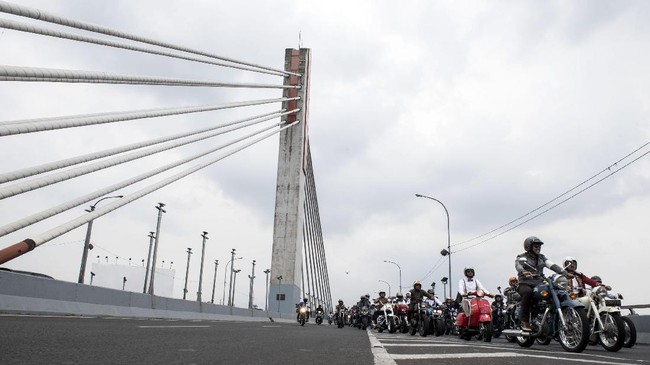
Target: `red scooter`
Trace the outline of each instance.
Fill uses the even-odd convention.
[[[465,340],[469,340],[474,336],[486,342],[490,342],[492,338],[492,334],[493,330],[492,325],[492,311],[491,306],[488,300],[484,298],[485,294],[482,290],[478,290],[478,291],[466,293],[468,297],[473,297],[469,299],[470,307],[470,314],[469,318],[465,315],[464,311],[460,308],[456,320],[455,325],[458,331],[460,338],[464,338]]]

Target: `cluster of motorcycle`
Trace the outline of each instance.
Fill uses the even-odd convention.
[[[553,339],[558,340],[566,352],[582,352],[589,344],[594,345],[599,344],[608,351],[618,351],[623,347],[633,347],[636,341],[636,330],[632,321],[627,317],[621,315],[621,296],[615,297],[609,294],[605,286],[599,286],[586,290],[586,295],[579,298],[568,290],[569,282],[566,276],[555,274],[549,277],[538,275],[542,282],[533,288],[533,299],[530,309],[530,331],[523,331],[519,320],[520,304],[518,294],[514,296],[513,301],[506,308],[504,312],[503,333],[509,342],[516,342],[523,347],[530,347],[536,342],[542,345],[548,345]],[[522,258],[519,263],[526,265],[526,259]]]
[[[408,321],[408,305],[402,300],[391,299],[380,307],[376,322],[372,321],[375,305],[354,306],[348,310],[338,312],[334,319],[339,328],[349,326],[361,329],[374,328],[379,332],[419,334],[420,336],[435,335],[457,335],[462,339],[469,340],[473,338],[488,342],[503,335],[508,342],[515,342],[523,347],[530,347],[535,343],[546,345],[556,339],[567,352],[581,352],[589,345],[600,345],[608,351],[618,351],[623,347],[632,348],[636,342],[636,330],[633,322],[626,316],[622,316],[620,307],[622,297],[609,294],[606,286],[597,286],[586,291],[586,296],[578,297],[568,291],[568,279],[563,275],[553,275],[549,277],[541,275],[541,283],[533,289],[533,299],[530,309],[530,331],[522,331],[519,319],[521,308],[521,298],[515,289],[502,294],[500,286],[492,304],[485,298],[486,294],[481,290],[468,293],[469,317],[450,297],[441,305],[437,306],[426,300],[416,303],[413,317]],[[504,295],[508,299],[504,303]]]
[[[409,323],[408,316],[409,305],[403,299],[389,298],[385,304],[356,305],[347,310],[341,310],[334,316],[338,329],[348,326],[364,330],[371,327],[379,332],[386,331],[390,333],[409,333],[414,336],[417,332],[420,336],[426,336],[430,334],[437,336],[456,333],[454,322],[456,318],[456,309],[452,306],[437,306],[425,301],[418,303],[414,314]],[[374,323],[372,317],[376,317]]]

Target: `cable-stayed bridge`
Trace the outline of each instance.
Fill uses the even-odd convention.
[[[330,310],[332,302],[308,134],[310,49],[285,49],[284,67],[270,67],[135,34],[0,0],[0,26],[5,34],[20,34],[26,41],[17,52],[24,52],[26,61],[21,64],[0,64],[0,83],[7,92],[24,89],[53,91],[51,100],[43,100],[37,92],[28,100],[21,99],[13,112],[11,105],[4,105],[5,117],[0,122],[0,136],[3,140],[5,159],[0,174],[0,203],[5,213],[0,224],[0,262],[3,266],[27,256],[39,256],[41,247],[74,231],[86,229],[86,240],[80,245],[81,261],[78,282],[88,284],[92,225],[142,202],[143,198],[156,194],[164,201],[164,191],[243,153],[268,155],[268,148],[259,150],[259,146],[276,140],[277,170],[273,171],[275,184],[275,209],[263,213],[273,217],[273,237],[258,246],[259,257],[270,254],[270,268],[255,275],[255,260],[250,274],[249,307],[253,306],[253,282],[256,277],[266,279],[265,305],[280,312],[293,312],[295,303],[305,298]],[[157,226],[151,229],[143,289],[145,294],[156,295],[156,274],[160,265],[159,245],[164,243],[165,227],[160,223],[168,209],[180,209],[161,203],[157,205]],[[196,249],[187,254],[187,272],[191,265],[200,266],[197,301],[208,299],[211,283],[213,303],[219,262],[215,262],[214,279],[210,278],[212,261]],[[86,103],[94,96],[106,95],[107,88],[117,88],[122,100],[90,100],[95,107],[82,106],[83,113],[71,113],[63,108],[66,100],[57,100],[57,95],[75,95]],[[224,260],[224,298],[233,306],[236,276],[242,269],[234,269],[238,254],[234,248],[228,260]],[[57,68],[46,66],[48,59],[30,56],[29,51],[44,45],[51,51],[68,52]],[[97,54],[97,67],[79,68],[79,47]],[[164,99],[164,105],[147,108],[136,107],[142,100]],[[63,107],[50,115],[37,115],[41,105],[57,106]],[[207,239],[218,239],[206,226],[201,234],[203,254]],[[35,197],[42,200],[26,209],[11,209]],[[91,141],[91,136],[104,136],[105,147]],[[77,256],[58,264],[68,266],[77,266]],[[71,216],[71,209],[78,211],[90,205],[85,214]],[[116,109],[115,104],[128,105],[127,109]],[[241,189],[253,186],[242,182]],[[183,299],[187,291],[187,273]],[[225,280],[230,284],[226,295]],[[177,260],[176,268],[184,266]]]

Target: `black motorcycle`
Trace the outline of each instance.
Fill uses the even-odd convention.
[[[493,303],[492,304],[492,318],[493,338],[499,338],[502,332],[505,328],[505,305],[503,301],[503,297],[500,295],[496,295]]]
[[[411,318],[410,323],[410,335],[415,335],[415,333],[419,333],[423,337],[427,336],[430,327],[428,311],[426,303],[424,301],[416,302],[416,309]]]
[[[554,338],[558,339],[565,351],[572,352],[582,352],[588,344],[590,335],[589,320],[584,307],[579,301],[570,299],[568,289],[568,279],[563,275],[553,275],[548,278],[541,274],[535,277],[542,279],[541,283],[534,287],[529,320],[532,331],[522,331],[516,314],[514,318],[516,329],[503,330],[503,334],[516,336],[516,342],[523,347],[530,347],[537,340],[543,343],[549,341]],[[525,258],[520,258],[520,263],[530,266]],[[516,313],[520,312],[521,301],[517,306]]]
[[[315,320],[317,324],[318,325],[322,324],[323,320],[323,318],[324,314],[322,310],[317,310]]]

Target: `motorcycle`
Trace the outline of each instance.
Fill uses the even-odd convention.
[[[625,324],[625,338],[623,347],[628,348],[633,347],[636,343],[637,336],[636,332],[636,328],[634,322],[627,316],[622,316],[623,320]],[[617,296],[609,295],[609,299],[618,299],[620,305],[620,300],[623,300],[623,296],[621,294],[617,294]],[[635,309],[630,309],[631,315],[636,315]]]
[[[563,275],[554,275],[547,278],[542,274],[533,276],[543,280],[533,290],[533,298],[530,309],[530,317],[529,321],[532,331],[521,331],[517,314],[514,317],[516,329],[504,330],[502,334],[516,336],[516,342],[522,347],[530,347],[537,339],[550,342],[550,339],[557,338],[566,352],[582,352],[588,344],[590,332],[589,322],[585,308],[579,301],[570,299],[568,291],[568,279]],[[525,258],[521,258],[519,262],[523,265],[530,266]],[[518,302],[516,310],[518,314],[521,309],[521,302]]]
[[[336,314],[336,318],[337,326],[338,328],[342,328],[345,326],[347,314],[345,309],[339,309],[339,310]]]
[[[464,311],[460,311],[456,319],[455,325],[458,331],[460,338],[464,338],[465,340],[469,340],[474,336],[486,342],[491,342],[493,332],[492,321],[492,310],[488,300],[484,299],[485,293],[482,289],[476,291],[467,293],[468,296],[474,296],[469,300],[470,312],[469,318]]]
[[[397,328],[395,318],[393,311],[393,307],[391,303],[387,302],[381,306],[380,313],[377,318],[377,329],[380,333],[387,329],[390,334],[396,332]]]
[[[298,321],[302,327],[306,323],[308,315],[308,311],[307,307],[303,306],[299,308],[299,312]]]
[[[315,320],[317,325],[318,325],[322,324],[323,320],[323,314],[324,314],[322,310],[317,310]]]
[[[402,301],[395,303],[394,307],[397,315],[395,316],[396,320],[396,325],[399,329],[401,333],[408,333],[408,305]]]
[[[359,329],[366,330],[367,328],[372,322],[369,306],[363,305],[359,311],[359,317],[360,321],[359,325]]]
[[[492,305],[492,319],[493,337],[496,338],[500,337],[501,334],[505,327],[505,304],[503,303],[503,299],[502,295],[497,295]],[[500,293],[500,286],[498,289]]]
[[[330,312],[328,316],[328,324],[331,325],[332,325],[333,321],[333,314]]]
[[[443,312],[444,320],[444,327],[446,335],[457,335],[457,330],[454,324],[456,320],[457,316],[457,312],[455,307],[453,306],[446,305],[444,309],[444,314]]]
[[[608,292],[605,286],[599,286],[590,290],[586,290],[586,295],[577,299],[584,305],[587,310],[587,315],[590,321],[590,330],[591,334],[589,343],[594,345],[600,342],[603,348],[611,352],[617,352],[623,347],[625,339],[625,323],[622,318],[619,307],[621,301],[618,299],[607,299]],[[572,298],[576,295],[571,294]]]
[[[434,334],[436,337],[443,335],[445,331],[445,327],[442,307],[434,306],[428,306],[427,310],[429,318],[429,324],[428,333]]]
[[[415,335],[415,333],[419,333],[423,337],[427,336],[429,327],[429,317],[427,311],[427,305],[425,301],[421,301],[416,303],[417,309],[413,314],[411,319],[410,326],[410,335]]]

